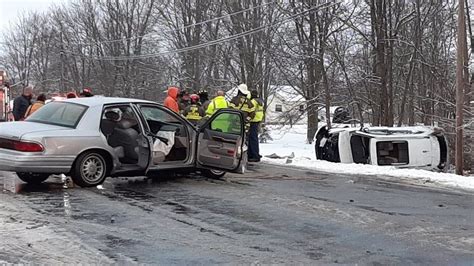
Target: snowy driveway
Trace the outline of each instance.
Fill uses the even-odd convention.
[[[474,262],[474,195],[443,189],[418,186],[366,177],[336,175],[269,165],[253,166],[246,176],[230,176],[223,180],[210,180],[195,176],[161,178],[109,179],[103,190],[74,188],[64,189],[53,180],[39,187],[27,187],[20,194],[0,193],[0,262],[50,264],[82,262],[86,264],[96,263],[195,264],[231,263],[236,264],[262,263],[309,264],[353,263],[408,264],[412,263],[435,264],[468,264]]]

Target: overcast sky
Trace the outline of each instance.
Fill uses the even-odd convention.
[[[41,12],[46,11],[53,3],[60,4],[69,0],[0,0],[0,32],[3,33],[8,27],[11,21],[14,22],[16,18],[20,14],[24,12],[33,11],[37,11]]]

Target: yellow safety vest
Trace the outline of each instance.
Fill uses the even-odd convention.
[[[251,100],[249,100],[245,97],[241,97],[237,100],[239,101],[238,105],[235,105],[232,101],[231,104],[230,104],[232,108],[240,110],[247,113],[250,113],[255,111],[255,106],[250,107],[248,103]]]
[[[250,114],[255,112],[255,107],[251,101],[251,100],[244,96],[236,96],[231,100],[230,105],[233,108],[244,112],[245,113],[244,117],[245,119],[244,124],[245,122],[245,132],[248,132],[250,127],[250,121],[251,119]]]
[[[264,109],[263,104],[259,104],[261,103],[255,99],[252,99],[252,102],[255,108],[255,115],[251,122],[259,122],[263,121],[264,115]]]
[[[199,112],[199,107],[196,105],[191,105],[190,107],[189,105],[189,110],[186,116],[187,119],[190,120],[201,120],[202,118],[202,117]]]
[[[217,110],[225,108],[228,108],[228,103],[224,96],[217,96],[210,102],[206,111],[206,115],[208,116],[212,116]]]

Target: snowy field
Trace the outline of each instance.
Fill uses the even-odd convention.
[[[306,126],[298,125],[292,128],[277,126],[270,126],[272,141],[260,144],[261,155],[263,156],[262,161],[273,164],[281,164],[327,172],[334,173],[377,176],[384,178],[391,178],[410,179],[425,183],[433,183],[446,186],[474,190],[474,176],[463,177],[448,173],[438,173],[424,170],[410,169],[398,169],[394,167],[387,167],[357,164],[342,164],[329,162],[320,160],[316,160],[314,144],[306,144]],[[289,156],[294,152],[294,158],[290,160],[285,158],[281,159],[272,159],[265,156],[273,154],[283,157]]]

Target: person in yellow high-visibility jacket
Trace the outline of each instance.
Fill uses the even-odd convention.
[[[255,107],[252,103],[249,96],[250,96],[250,92],[246,84],[240,84],[238,87],[238,92],[236,96],[232,98],[230,102],[230,106],[235,109],[242,111],[244,113],[245,127],[245,132],[248,133],[250,126],[250,121],[254,118],[255,114]]]
[[[250,122],[249,136],[248,155],[248,162],[259,162],[261,158],[259,151],[259,138],[258,136],[261,123],[264,118],[264,103],[262,99],[258,97],[258,91],[252,89],[251,94],[251,101],[255,108],[255,114],[253,118]]]
[[[217,94],[215,98],[214,98],[208,103],[206,111],[206,116],[209,117],[213,115],[217,110],[225,108],[229,108],[229,104],[225,98],[225,94],[224,91],[220,90],[216,92],[218,93]]]
[[[220,109],[229,108],[229,104],[225,98],[225,94],[224,91],[220,90],[217,93],[216,97],[211,100],[208,105],[206,111],[206,116],[207,118],[211,117],[214,113]],[[228,116],[229,115],[223,114],[215,119],[212,123],[211,127],[219,131],[229,133],[231,121],[229,121]]]

